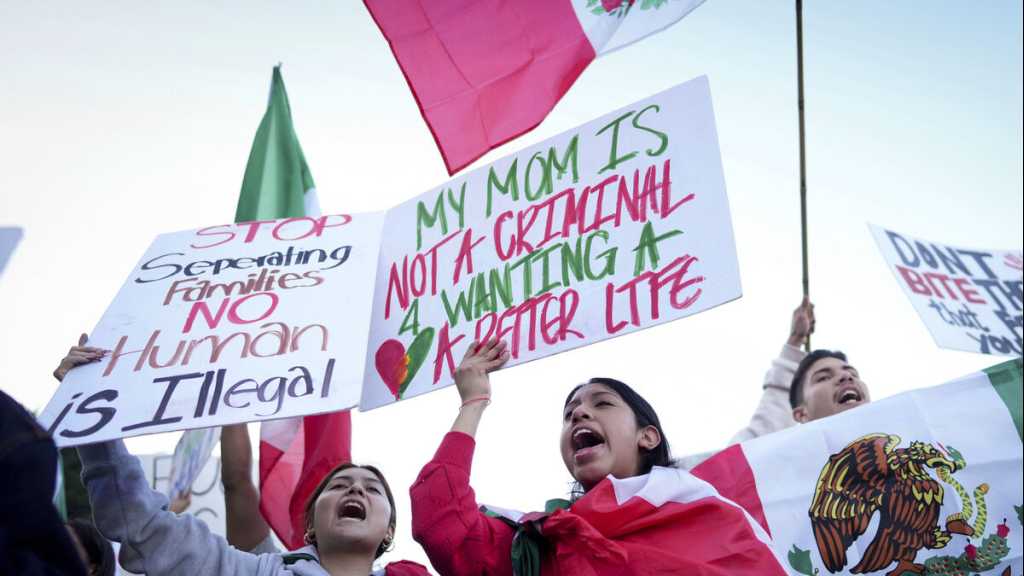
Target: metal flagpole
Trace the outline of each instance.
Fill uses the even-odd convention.
[[[805,140],[804,95],[803,68],[802,10],[802,0],[796,0],[797,69],[798,85],[799,146],[800,190],[801,226],[802,250],[802,281],[803,295],[806,299],[809,295],[808,250],[807,216],[806,195]],[[810,351],[810,335],[808,334],[804,343],[805,350]]]

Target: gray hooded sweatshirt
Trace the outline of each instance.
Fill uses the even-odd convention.
[[[123,567],[130,571],[151,576],[330,576],[319,563],[316,547],[308,546],[289,554],[253,554],[237,550],[222,537],[212,533],[204,522],[191,515],[177,515],[167,510],[168,498],[149,487],[139,460],[127,451],[121,440],[79,447],[78,451],[83,465],[82,477],[89,494],[96,526],[105,537],[121,543],[120,561]],[[384,574],[384,569],[373,574]]]

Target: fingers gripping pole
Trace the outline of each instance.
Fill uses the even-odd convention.
[[[808,248],[806,190],[805,140],[804,94],[803,71],[802,11],[802,0],[796,0],[797,66],[798,88],[799,145],[800,193],[801,225],[802,253],[802,284],[803,294],[805,298],[809,297]],[[810,333],[805,338],[804,346],[806,350],[810,352]]]

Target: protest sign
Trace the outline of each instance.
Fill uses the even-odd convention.
[[[1021,251],[968,249],[950,246],[908,236],[883,228],[871,225],[871,231],[890,269],[939,347],[987,354],[1020,356],[1022,352],[1022,271],[1024,264]]]
[[[89,345],[112,350],[103,360],[71,370],[40,417],[59,445],[76,445],[135,435],[303,415],[352,408],[359,400],[367,327],[383,214],[369,213],[355,216],[335,215],[222,225],[158,236],[134,269],[90,336]]]
[[[215,444],[220,440],[220,427],[202,429],[188,430],[183,433],[176,446],[172,459],[172,465],[167,495],[172,500],[189,490],[207,461]]]
[[[513,365],[697,313],[741,296],[738,268],[707,80],[702,77],[617,111],[458,178],[384,213],[305,218],[216,226],[157,237],[91,335],[89,344],[113,350],[103,361],[71,371],[41,417],[61,446],[134,435],[311,414],[359,406],[369,409],[450,385],[455,367],[472,340],[506,339]]]
[[[15,249],[23,235],[22,229],[17,227],[0,227],[0,274],[2,274]]]
[[[513,365],[690,315],[741,296],[738,268],[707,79],[700,77],[454,179],[389,211],[380,255],[361,408],[369,409],[450,385],[454,370],[471,341],[498,338],[508,341]]]
[[[182,512],[194,515],[203,520],[214,534],[225,536],[226,511],[223,485],[220,478],[220,458],[212,457],[206,460],[193,480],[189,492],[189,506]],[[165,454],[148,454],[139,456],[147,481],[153,490],[166,494],[172,491],[173,476],[173,455]]]

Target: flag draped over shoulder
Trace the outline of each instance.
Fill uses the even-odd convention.
[[[513,572],[519,576],[537,576],[548,573],[579,576],[656,574],[687,576],[781,576],[786,573],[771,551],[769,537],[762,525],[741,506],[722,497],[712,485],[683,470],[656,466],[649,474],[625,479],[606,478],[571,505],[563,501],[550,513],[523,514],[487,507],[484,511],[515,525],[517,533],[512,546]]]
[[[774,554],[790,574],[810,576],[841,573],[898,576],[1017,575],[1024,569],[1024,549],[1022,515],[1024,474],[1021,359],[1017,359],[942,385],[908,392],[831,417],[732,446],[695,467],[691,472],[715,487],[722,496],[742,505],[772,536]]]
[[[672,25],[704,1],[700,0],[364,0],[367,7],[386,38],[452,175],[488,151],[536,127],[595,58]]]
[[[266,422],[262,424],[259,454],[260,511],[279,538],[290,549],[302,547],[304,532],[303,511],[306,500],[324,474],[342,461],[350,460],[351,420],[348,411]],[[236,222],[319,215],[320,210],[312,177],[293,127],[289,102],[279,67],[275,67],[268,107],[257,131],[247,165],[235,217]]]

